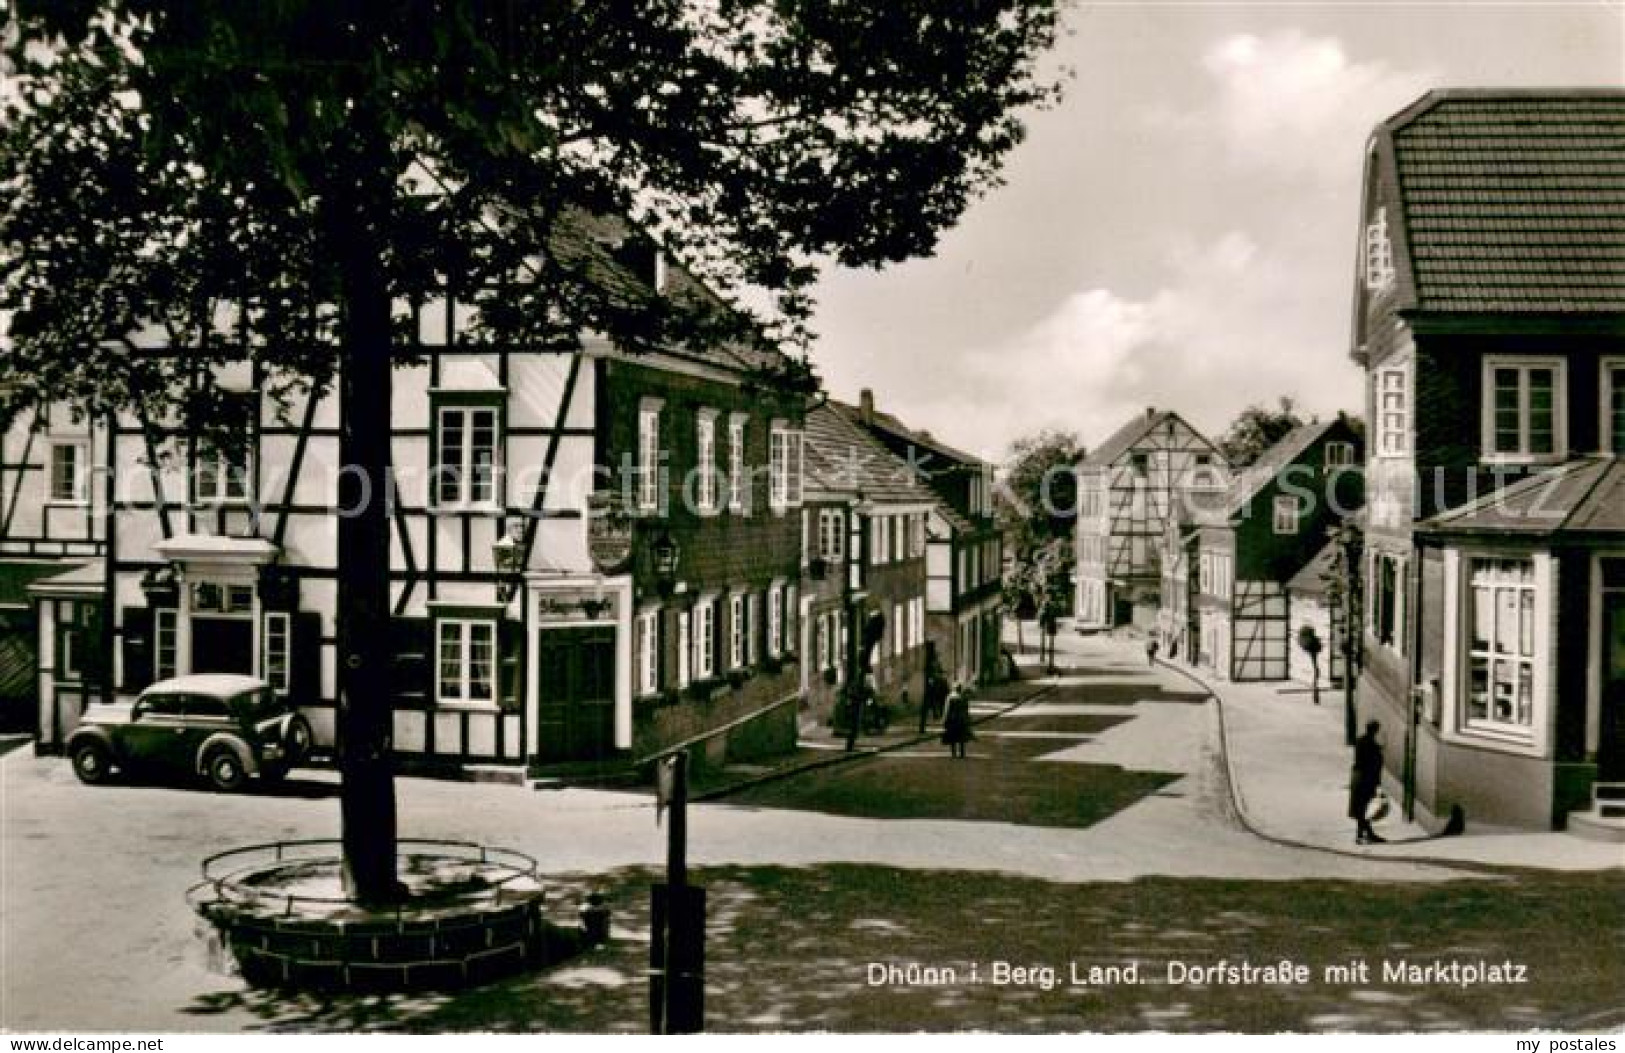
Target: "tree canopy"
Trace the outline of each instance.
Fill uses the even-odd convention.
[[[1017,559],[1025,560],[1052,539],[1070,539],[1076,514],[1076,465],[1085,452],[1075,432],[1047,429],[1013,441],[995,495],[995,515],[1004,535],[1006,546]]]
[[[1296,409],[1294,399],[1283,395],[1274,409],[1264,404],[1255,404],[1242,411],[1217,443],[1233,470],[1239,470],[1252,465],[1267,450],[1295,428],[1306,422]]]

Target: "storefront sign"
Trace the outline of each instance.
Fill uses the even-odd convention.
[[[539,623],[550,624],[616,621],[618,617],[618,597],[612,593],[600,593],[594,590],[583,589],[557,591],[537,594],[536,616]]]

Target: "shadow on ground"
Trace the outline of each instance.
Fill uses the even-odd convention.
[[[1618,874],[1532,875],[1421,885],[1320,881],[1285,883],[1158,878],[1123,884],[1067,885],[1005,875],[828,865],[810,868],[714,868],[694,874],[708,888],[707,1025],[713,1031],[1012,1031],[1420,1031],[1606,1028],[1622,1022],[1616,994],[1625,984]],[[647,1018],[648,871],[625,869],[594,880],[609,893],[615,916],[614,942],[560,967],[456,995],[322,999],[262,992],[226,992],[200,997],[189,1010],[200,1017],[246,1010],[269,1030],[537,1031],[638,1032]],[[1312,982],[1295,986],[1169,985],[1168,962],[1208,966],[1222,959],[1265,965],[1286,958],[1312,968]],[[1405,984],[1382,978],[1382,962],[1504,962],[1526,967],[1526,983],[1501,985]],[[952,970],[954,981],[938,985],[869,984],[871,965],[889,964]],[[1139,986],[1072,986],[1066,979],[1074,961],[1082,968],[1139,962]],[[997,986],[989,981],[995,960],[1055,968],[1055,986]],[[587,889],[587,878],[556,878],[561,919]],[[1324,967],[1366,961],[1372,976],[1365,982],[1327,980]]]

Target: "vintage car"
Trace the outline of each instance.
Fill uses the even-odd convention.
[[[132,704],[93,705],[65,744],[76,776],[88,785],[106,781],[115,769],[126,773],[137,769],[164,768],[200,774],[220,791],[240,790],[254,774],[265,780],[276,780],[307,756],[314,738],[309,722],[262,680],[240,675],[187,675],[150,684]]]

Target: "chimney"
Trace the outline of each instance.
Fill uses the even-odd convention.
[[[1148,406],[1145,411],[1147,420],[1155,419],[1157,411],[1154,406],[1153,406]]]
[[[875,409],[873,391],[867,387],[860,391],[860,419],[865,425],[873,424]]]

